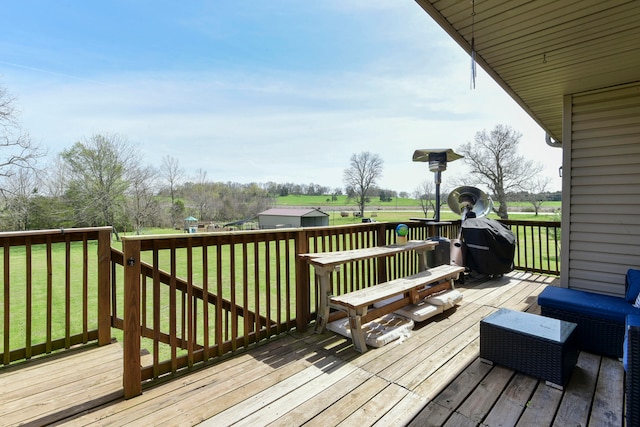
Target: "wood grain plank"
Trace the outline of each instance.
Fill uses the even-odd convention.
[[[396,279],[370,287],[361,289],[340,295],[332,296],[329,300],[334,304],[341,305],[350,308],[357,308],[369,305],[374,303],[414,289],[423,286],[441,281],[450,277],[455,277],[464,271],[464,268],[450,265],[442,265],[418,273],[413,275]]]
[[[115,400],[123,395],[122,382],[122,349],[117,343],[99,347],[93,347],[69,353],[69,357],[56,356],[43,358],[31,365],[25,361],[24,368],[12,370],[8,376],[0,375],[3,383],[1,387],[3,398],[0,402],[0,416],[3,425],[17,425],[29,422],[35,425],[45,425],[72,416],[77,413]]]
[[[416,393],[409,392],[386,413],[376,421],[373,425],[377,427],[398,426],[406,426],[419,412],[429,401]]]
[[[465,415],[458,412],[454,412],[447,422],[442,426],[449,427],[478,427],[479,424],[476,420],[472,419]]]
[[[386,387],[376,396],[361,406],[337,425],[346,427],[355,426],[370,426],[374,424],[386,413],[391,409],[396,402],[403,399],[409,392],[408,390],[395,384],[391,383]]]
[[[403,346],[403,352],[387,352],[363,365],[365,369],[375,372],[391,381],[395,381],[418,365],[424,366],[430,354],[449,343],[452,338],[471,328],[475,329],[479,320],[492,312],[492,308],[468,305],[447,311],[429,320],[419,329],[413,331],[410,337],[399,345]]]
[[[498,399],[508,383],[514,375],[514,371],[501,366],[495,366],[480,383],[466,401],[458,408],[456,412],[463,415],[467,418],[474,421],[478,424],[484,419],[495,403]],[[449,425],[452,421],[450,420],[444,425]]]
[[[270,423],[277,419],[282,415],[290,411],[292,407],[298,406],[310,399],[314,399],[317,394],[326,389],[333,387],[335,383],[343,379],[352,373],[356,368],[351,365],[343,363],[336,363],[335,367],[327,370],[323,370],[322,374],[315,377],[292,390],[276,398],[270,403],[249,415],[236,424],[239,426],[248,426],[265,425]]]
[[[91,375],[103,372],[113,372],[114,376],[122,375],[122,351],[117,344],[112,344],[113,350],[100,351],[88,357],[84,355],[80,358],[75,358],[65,363],[57,363],[52,366],[42,365],[37,369],[32,369],[17,377],[12,377],[12,382],[4,381],[0,385],[0,389],[7,391],[3,393],[2,403],[5,404],[14,399],[20,399],[27,395],[34,394],[53,388],[62,388],[68,385],[73,387],[75,383],[85,375]]]
[[[129,400],[124,400],[81,416],[74,420],[75,423],[107,426],[116,425],[129,425],[139,418],[173,405],[179,405],[182,400],[189,399],[189,403],[197,405],[201,400],[217,396],[228,392],[253,381],[287,364],[287,359],[294,360],[294,355],[299,349],[300,342],[284,336],[282,339],[271,341],[261,346],[254,348],[252,352],[241,353],[229,359],[205,369],[198,370],[145,390],[143,395]],[[302,351],[301,356],[306,355]]]
[[[479,337],[479,327],[478,322],[494,309],[491,307],[482,307],[458,323],[464,327],[466,322],[470,322],[472,326],[461,329],[452,328],[449,332],[450,340],[437,348],[432,348],[430,352],[423,354],[422,361],[420,365],[425,367],[422,369],[418,369],[406,370],[396,381],[400,384],[412,390],[414,389],[431,375],[441,366],[466,347],[468,343]],[[390,368],[395,370],[395,366]]]
[[[436,241],[410,241],[403,245],[389,245],[342,251],[337,251],[322,253],[302,253],[298,255],[301,258],[306,259],[308,263],[322,267],[340,265],[349,262],[374,258],[386,257],[409,251],[431,250],[437,245]]]
[[[492,366],[481,362],[477,357],[469,366],[448,385],[445,389],[426,405],[423,409],[408,425],[412,427],[440,426],[444,424],[451,415],[473,391],[492,368]]]
[[[220,382],[204,381],[195,388],[191,386],[168,395],[159,396],[153,403],[155,410],[147,413],[141,418],[139,410],[126,410],[123,426],[134,422],[140,425],[174,425],[178,423],[184,423],[188,425],[194,425],[244,402],[255,398],[254,396],[266,393],[281,382],[305,370],[311,364],[305,359],[316,356],[314,350],[306,350],[299,353],[294,352],[286,353],[280,357],[270,358],[271,363],[254,362],[250,363],[251,370],[245,375],[241,374],[235,377],[224,376]]]
[[[624,374],[619,361],[581,353],[576,369],[564,392],[502,367],[483,364],[479,360],[479,320],[501,307],[538,312],[537,296],[542,289],[557,278],[513,272],[502,277],[475,283],[471,280],[456,287],[463,293],[463,300],[456,308],[419,324],[408,339],[360,354],[353,350],[350,340],[332,333],[292,332],[192,372],[170,376],[164,381],[144,389],[143,394],[130,400],[109,396],[110,403],[94,409],[111,384],[122,390],[122,375],[113,385],[97,373],[75,383],[64,376],[66,362],[78,371],[98,370],[110,360],[122,370],[122,349],[115,345],[98,357],[90,357],[91,351],[72,351],[61,357],[54,356],[0,369],[1,410],[15,404],[22,390],[47,394],[47,384],[55,385],[52,396],[40,400],[44,410],[10,421],[16,424],[30,421],[34,424],[112,426],[123,425],[224,425],[228,424],[281,426],[306,425],[429,425],[514,425],[518,413],[517,426],[544,425],[587,425],[619,425],[623,418]]]
[[[546,385],[545,382],[540,381],[524,412],[516,425],[522,427],[528,427],[538,425],[548,426],[552,425],[555,414],[562,398],[563,392],[557,388]]]
[[[285,427],[302,424],[319,415],[328,408],[349,395],[366,381],[372,377],[372,374],[361,369],[355,369],[349,376],[342,379],[331,386],[324,389],[312,396],[302,404],[296,407],[292,407],[289,411],[268,425],[272,427],[278,426]]]
[[[243,425],[259,425],[253,424],[254,414],[259,412],[265,416],[269,415],[263,413],[269,405],[307,384],[323,374],[323,370],[330,364],[336,363],[336,360],[325,360],[326,364],[315,365],[309,366],[302,370],[282,380],[268,388],[243,400],[243,401],[221,412],[206,422],[211,425],[228,425],[232,424]]]
[[[603,357],[601,363],[589,423],[590,426],[599,426],[608,427],[619,426],[623,424],[624,406],[624,391],[619,385],[624,383],[624,377],[625,373],[621,362],[611,358]]]
[[[478,359],[479,349],[479,339],[474,339],[473,341],[430,376],[416,388],[414,391],[427,399],[433,399],[453,381],[466,367],[475,362],[480,360]]]
[[[491,426],[500,426],[507,427],[516,425],[521,415],[526,408],[527,404],[534,392],[539,380],[527,375],[517,373],[512,379],[505,390],[487,416],[483,421],[484,424]]]
[[[123,397],[122,378],[110,378],[107,374],[105,376],[96,376],[92,382],[84,382],[83,388],[62,395],[58,389],[40,396],[41,400],[32,404],[26,409],[21,409],[14,413],[2,417],[3,425],[11,425],[13,420],[18,418],[17,426],[25,423],[33,425],[47,425],[53,422],[70,417],[80,412],[105,404]]]
[[[108,359],[107,353],[112,352],[122,354],[122,347],[115,343],[115,346],[107,345],[101,347],[91,344],[63,351],[41,356],[27,361],[21,362],[4,367],[0,367],[0,387],[10,384],[17,378],[22,378],[30,373],[35,371],[37,374],[51,370],[57,370],[59,366],[64,366],[69,363],[73,364],[76,361],[87,359],[86,352],[99,351]],[[89,359],[95,359],[96,357],[90,355]],[[12,384],[14,386],[21,384]]]
[[[562,400],[553,424],[554,426],[587,425],[591,407],[592,398],[596,386],[601,357],[590,353],[581,352],[571,377],[566,391],[563,396]]]
[[[311,427],[323,427],[337,425],[349,416],[360,407],[376,397],[382,390],[388,386],[388,382],[376,376],[370,378],[342,399],[332,405],[320,414],[310,420],[304,426]]]

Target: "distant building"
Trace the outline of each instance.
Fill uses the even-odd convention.
[[[319,226],[329,226],[329,215],[317,209],[272,208],[258,214],[259,223],[260,229],[291,228]]]

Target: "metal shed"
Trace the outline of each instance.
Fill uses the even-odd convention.
[[[311,209],[307,208],[303,209],[287,208],[272,208],[258,214],[260,229],[289,228],[319,226],[329,226],[329,215],[317,209]]]

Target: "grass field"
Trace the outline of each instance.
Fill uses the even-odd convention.
[[[52,268],[51,277],[51,288],[48,290],[47,255],[45,245],[32,245],[31,257],[27,257],[25,247],[11,247],[9,259],[9,280],[4,289],[9,289],[9,300],[5,300],[5,292],[0,295],[0,316],[4,325],[8,319],[10,334],[9,344],[11,349],[28,346],[27,338],[33,344],[44,343],[47,336],[47,307],[51,305],[51,334],[54,339],[65,337],[66,319],[69,315],[70,335],[82,333],[82,317],[87,314],[89,329],[95,329],[97,325],[97,299],[95,284],[85,296],[82,289],[83,271],[82,267],[84,255],[81,243],[71,243],[70,257],[69,286],[66,285],[66,251],[65,244],[52,244],[51,261]],[[89,241],[87,259],[88,265],[87,276],[89,284],[96,283],[97,243]],[[27,262],[31,265],[32,274],[28,282],[26,271]],[[0,342],[4,340],[4,326],[0,332]],[[86,297],[87,313],[83,311],[83,301]],[[6,261],[2,247],[2,265]],[[32,332],[28,338],[26,331]],[[7,306],[9,310],[5,313]]]
[[[277,197],[276,202],[277,206],[323,207],[328,209],[332,207],[343,207],[354,210],[358,207],[354,199],[349,199],[346,195],[337,196],[336,200],[331,200],[333,197],[326,195],[287,195],[289,196]],[[378,208],[384,209],[405,208],[411,208],[420,209],[420,205],[417,200],[410,198],[394,198],[389,202],[383,202],[374,196],[366,206],[373,209]],[[509,202],[509,206],[513,207],[533,209],[531,204],[527,202]],[[543,202],[543,207],[550,208],[559,209],[561,205],[560,201]]]
[[[370,218],[378,222],[402,222],[409,221],[413,218],[424,218],[424,212],[412,211],[365,211],[365,217]],[[515,213],[510,215],[510,219],[517,220],[544,221],[560,221],[560,214],[542,214],[537,216],[531,213]],[[342,217],[339,211],[323,211],[329,214],[329,225],[339,225],[361,223],[362,219],[351,215],[347,217]],[[445,221],[450,221],[459,220],[460,216],[449,211],[441,212],[440,220]],[[489,218],[498,219],[498,216],[490,213]],[[429,212],[429,218],[433,219],[433,213]]]
[[[345,196],[338,196],[336,201],[331,201],[331,197],[325,196],[312,196],[291,195],[283,197],[279,197],[276,202],[276,207],[298,207],[317,208],[330,215],[330,225],[352,224],[362,222],[362,218],[353,216],[353,212],[358,211],[355,202]],[[382,202],[375,198],[365,207],[364,217],[373,219],[377,221],[400,222],[408,221],[412,218],[425,218],[424,213],[415,199],[401,198],[394,199],[390,202]],[[561,201],[544,202],[542,206],[543,212],[536,216],[533,212],[532,204],[525,202],[513,202],[509,203],[510,211],[510,219],[544,221],[560,221]],[[460,219],[460,216],[450,211],[447,206],[442,206],[441,211],[441,220],[453,220]],[[433,219],[434,213],[430,209],[427,216]],[[498,219],[497,215],[492,213],[488,217]],[[349,216],[343,217],[340,212],[346,212]]]

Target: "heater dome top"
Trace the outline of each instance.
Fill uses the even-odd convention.
[[[446,161],[449,162],[465,157],[461,155],[454,152],[453,149],[441,148],[436,148],[432,149],[419,149],[415,150],[412,160],[415,162],[430,162],[430,155],[432,155],[431,158],[433,158],[433,154],[442,154],[446,155]]]

